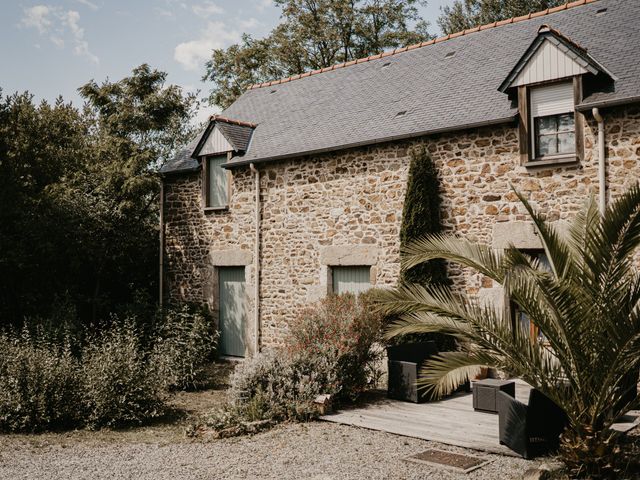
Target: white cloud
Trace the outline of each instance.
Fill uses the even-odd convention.
[[[258,0],[256,7],[258,11],[263,11],[267,8],[273,5],[273,0]]]
[[[164,0],[165,5],[169,8],[173,8],[174,6],[178,6],[182,8],[183,9],[187,9],[188,5],[182,0]]]
[[[88,7],[93,10],[97,10],[98,8],[98,6],[90,1],[88,0],[76,0],[76,2],[83,5]]]
[[[74,10],[65,11],[59,7],[55,7],[46,5],[36,5],[36,6],[24,9],[24,15],[21,21],[21,25],[29,28],[33,28],[37,29],[40,35],[45,36],[55,45],[60,48],[64,47],[65,41],[63,37],[66,35],[70,36],[73,44],[73,53],[78,56],[86,57],[91,61],[95,63],[99,63],[99,58],[90,51],[88,42],[84,36],[84,30],[80,25],[80,14]]]
[[[55,35],[51,35],[49,38],[53,44],[59,48],[63,48],[65,43],[63,39]]]
[[[210,1],[203,2],[205,3],[193,5],[192,8],[193,12],[197,15],[204,18],[208,18],[214,15],[220,14],[224,12],[222,8]]]
[[[81,38],[84,36],[84,30],[79,26],[80,14],[76,11],[71,10],[62,15],[62,19],[64,23],[68,26],[74,36],[74,37]]]
[[[236,29],[228,30],[226,24],[218,21],[214,22],[207,22],[206,28],[201,31],[199,38],[186,42],[181,43],[175,47],[174,54],[174,59],[183,66],[184,69],[194,71],[199,69],[205,61],[209,59],[213,49],[225,48],[241,39],[241,33]]]
[[[208,120],[212,115],[221,113],[221,109],[217,107],[210,107],[201,107],[196,113],[196,114],[192,120],[191,124],[198,126],[208,121]]]
[[[166,9],[160,8],[155,8],[155,12],[160,16],[168,18],[172,18],[174,17],[174,13],[171,11]]]
[[[262,24],[255,18],[251,17],[250,19],[244,20],[239,21],[239,25],[245,32],[254,28]]]
[[[84,29],[79,26],[80,16],[78,12],[70,10],[63,17],[63,21],[68,27],[71,32],[74,39],[74,54],[80,56],[84,56],[94,63],[99,63],[99,60],[97,56],[90,52],[88,43],[84,38]]]
[[[35,28],[42,34],[46,33],[52,24],[50,17],[52,11],[51,7],[44,5],[37,5],[32,7],[24,9],[24,15],[21,21],[22,26]]]

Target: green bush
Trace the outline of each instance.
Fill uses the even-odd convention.
[[[237,405],[249,405],[255,408],[257,403],[264,403],[264,415],[254,415],[254,420],[263,419],[288,420],[305,420],[314,415],[313,400],[322,393],[331,393],[336,387],[336,380],[332,364],[322,357],[313,355],[297,355],[291,356],[283,355],[279,352],[268,352],[246,362],[238,367],[231,378],[230,399]]]
[[[50,343],[45,340],[39,340],[24,329],[21,334],[7,333],[0,333],[0,431],[22,431],[33,432],[52,429],[73,427],[79,423],[84,411],[82,407],[81,386],[78,362],[71,353],[68,340],[61,346]]]
[[[171,388],[195,387],[204,381],[204,367],[214,352],[216,336],[207,317],[203,314],[180,310],[167,313],[159,328],[148,328],[146,335],[132,318],[122,323],[116,319],[100,333],[77,332],[73,342],[69,334],[47,322],[31,322],[19,334],[14,331],[0,332],[0,431],[31,431],[76,428],[86,426],[93,428],[138,424],[163,414],[167,390]]]
[[[409,169],[400,236],[401,249],[411,242],[426,235],[442,233],[442,228],[440,215],[441,208],[440,185],[437,168],[425,146],[420,145],[411,149],[411,161]],[[414,283],[425,285],[433,283],[440,284],[449,284],[445,262],[439,259],[433,259],[402,271],[400,280],[404,283]]]
[[[274,422],[287,421],[305,421],[317,417],[317,411],[313,403],[315,398],[322,393],[331,393],[337,385],[334,370],[334,365],[328,362],[326,358],[315,355],[286,355],[279,351],[267,351],[238,365],[231,379],[231,387],[229,391],[229,401],[225,407],[213,412],[206,423],[216,430],[235,428],[238,434],[244,433],[242,424],[248,422],[270,421]]]
[[[105,426],[112,427],[127,424],[139,424],[146,420],[159,416],[163,413],[164,401],[163,381],[159,373],[140,346],[137,331],[129,322],[116,323],[101,335],[90,337],[82,353],[82,374],[85,400],[88,412],[86,420],[87,425],[93,428]]]
[[[337,383],[334,393],[342,400],[356,400],[361,393],[375,385],[380,376],[379,365],[381,350],[372,347],[381,340],[383,317],[374,311],[372,300],[374,292],[370,291],[356,296],[351,294],[331,295],[317,303],[302,309],[294,319],[288,322],[289,335],[286,342],[291,355],[319,356],[333,366]]]
[[[440,215],[441,209],[440,185],[437,168],[431,157],[427,148],[423,144],[412,148],[405,200],[404,204],[400,237],[401,250],[404,251],[405,247],[412,242],[427,235],[438,234],[443,231]],[[446,263],[440,259],[432,259],[402,271],[400,279],[402,283],[426,285],[436,284],[441,285],[447,285],[451,283],[447,275]],[[456,343],[453,336],[431,332],[419,334],[411,334],[395,337],[389,344],[399,344],[429,341],[435,341],[439,351],[456,351]],[[389,318],[387,323],[397,322],[397,318]]]
[[[206,383],[205,367],[212,360],[215,353],[218,335],[210,318],[203,312],[192,312],[186,307],[181,309],[167,312],[155,335],[155,343],[152,353],[152,360],[165,387],[169,389],[195,389]]]

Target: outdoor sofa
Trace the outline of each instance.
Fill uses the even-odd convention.
[[[433,341],[410,343],[393,346],[387,348],[388,365],[388,397],[394,399],[418,403],[422,403],[428,399],[424,390],[419,390],[416,384],[420,369],[425,361],[432,356],[438,353],[437,344]]]
[[[568,422],[565,412],[551,400],[539,391],[535,389],[531,389],[528,406],[502,391],[497,392],[497,403],[499,419],[499,438],[500,444],[505,445],[526,459],[530,459],[557,450],[559,443],[559,437],[566,427]]]
[[[417,403],[423,403],[430,399],[429,394],[423,389],[419,389],[416,384],[421,369],[425,361],[438,353],[438,349],[435,341],[427,341],[423,342],[419,342],[396,345],[387,348],[388,366],[388,397],[392,399],[407,401]],[[470,384],[467,382],[459,388],[465,391],[470,391]]]

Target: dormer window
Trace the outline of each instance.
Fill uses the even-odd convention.
[[[575,154],[575,125],[573,113],[564,113],[566,114],[552,115],[534,118],[534,129],[535,159],[541,159],[556,155]]]
[[[584,117],[577,109],[583,100],[583,79],[596,79],[602,84],[614,81],[614,77],[582,47],[558,31],[546,25],[542,25],[533,41],[499,87],[499,91],[509,94],[513,100],[517,92],[520,163],[528,167],[578,162],[583,158],[584,142]]]
[[[531,142],[533,155],[531,161],[547,160],[560,157],[575,156],[576,151],[574,91],[572,82],[563,82],[545,86],[531,88],[529,101],[531,110],[530,123],[532,135]]]
[[[231,171],[222,166],[233,161],[235,156],[244,154],[248,149],[253,132],[257,125],[242,121],[215,115],[210,118],[209,123],[202,133],[195,148],[191,154],[191,158],[198,159],[202,172],[202,205],[205,210],[226,210],[230,203],[232,179]]]

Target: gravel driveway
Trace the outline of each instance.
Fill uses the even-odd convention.
[[[253,436],[203,442],[174,438],[170,441],[147,434],[144,441],[131,441],[127,438],[107,441],[95,440],[91,436],[69,441],[65,435],[27,436],[0,436],[0,479],[24,480],[55,479],[107,479],[166,480],[271,478],[278,479],[312,479],[316,480],[355,479],[520,479],[525,470],[534,466],[533,462],[494,455],[482,455],[492,462],[467,475],[440,468],[406,463],[403,458],[434,446],[456,452],[465,453],[464,449],[439,445],[431,442],[334,424],[318,422],[317,423],[284,425]]]

